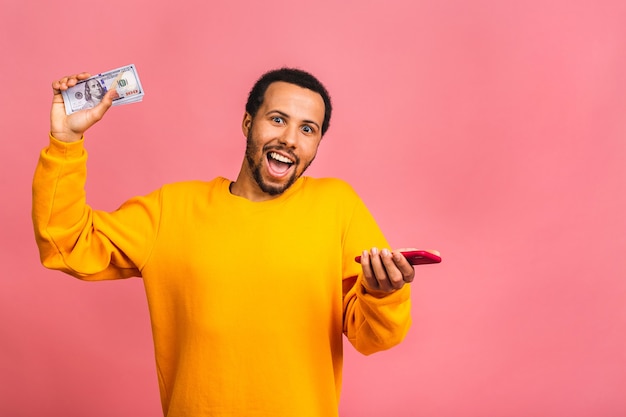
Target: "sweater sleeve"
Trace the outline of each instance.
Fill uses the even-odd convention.
[[[354,261],[354,256],[374,247],[391,249],[370,213],[358,196],[344,237],[343,298],[343,332],[357,351],[367,355],[393,347],[402,341],[406,335],[411,324],[411,312],[410,285],[406,285],[402,288],[382,298],[378,298],[366,293],[362,284],[363,276],[361,265]]]
[[[111,213],[94,210],[86,204],[85,186],[87,153],[84,148],[83,140],[71,143],[64,143],[50,136],[50,145],[41,152],[33,182],[32,216],[36,241],[40,254],[40,260],[45,267],[62,271],[83,280],[98,280],[124,278],[141,275],[141,270],[149,255],[158,229],[160,192],[155,192],[147,196],[130,200],[117,210]]]

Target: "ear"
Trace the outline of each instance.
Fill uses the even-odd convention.
[[[251,127],[252,125],[252,116],[247,112],[245,112],[242,123],[242,131],[245,137],[247,138]]]

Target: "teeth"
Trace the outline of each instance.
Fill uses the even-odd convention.
[[[271,157],[276,160],[287,164],[292,164],[293,162],[289,159],[275,152],[270,152],[270,157]]]

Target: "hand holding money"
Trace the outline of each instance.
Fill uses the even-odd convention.
[[[52,83],[53,94],[53,101],[51,109],[51,123],[50,132],[53,137],[64,142],[74,142],[80,140],[86,130],[103,117],[104,114],[112,104],[111,93],[105,94],[99,105],[91,109],[67,115],[66,112],[62,93],[75,85],[82,80],[89,78],[91,74],[85,73],[81,73],[64,77]]]
[[[57,139],[66,142],[74,142],[80,140],[86,130],[102,118],[105,113],[112,105],[139,102],[143,97],[143,91],[134,67],[132,65],[93,76],[88,73],[82,73],[64,77],[52,83],[52,87],[54,95],[51,113],[51,135]],[[97,90],[94,81],[106,90],[101,94]]]
[[[68,115],[81,110],[95,107],[102,99],[108,91],[115,90],[116,94],[112,98],[114,106],[139,102],[143,99],[144,92],[134,65],[132,64],[95,75],[86,79],[82,79],[66,90],[62,91],[66,112]]]

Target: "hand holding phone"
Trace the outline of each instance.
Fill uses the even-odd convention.
[[[411,250],[407,251],[400,251],[405,257],[411,265],[418,265],[425,264],[440,263],[442,259],[440,256],[425,250]],[[357,263],[361,263],[361,256],[358,256],[354,258]]]

